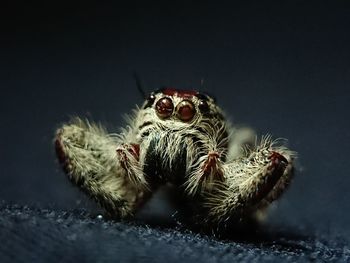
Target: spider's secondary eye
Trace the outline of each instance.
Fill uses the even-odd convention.
[[[156,97],[155,96],[154,94],[151,94],[147,99],[143,108],[145,109],[152,106],[154,102]]]
[[[162,97],[164,98],[159,99],[156,104],[155,108],[156,108],[157,115],[161,118],[166,118],[171,116],[173,111],[174,106],[173,105],[172,100],[166,97]]]
[[[208,113],[210,109],[209,110],[209,106],[207,102],[203,100],[202,99],[199,103],[198,108],[199,108],[201,112],[206,113]]]
[[[194,116],[196,111],[194,106],[193,103],[188,100],[183,100],[177,105],[176,110],[178,116],[181,120],[186,122],[192,120],[192,119]]]

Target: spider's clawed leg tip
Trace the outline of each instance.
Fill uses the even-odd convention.
[[[61,140],[60,135],[58,134],[55,139],[55,142],[54,140],[56,154],[60,163],[64,163],[66,160],[66,155],[63,148],[63,144]]]
[[[281,164],[286,165],[289,163],[287,159],[281,154],[275,151],[273,151],[269,157],[269,158],[273,165],[277,165]]]
[[[55,146],[56,155],[58,159],[58,160],[62,167],[64,172],[68,174],[69,174],[69,161],[66,154],[64,150],[64,146],[61,138],[59,132],[56,137],[54,142]]]

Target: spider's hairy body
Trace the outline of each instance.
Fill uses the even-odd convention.
[[[160,185],[167,183],[174,185],[194,208],[193,212],[203,225],[215,226],[230,219],[244,220],[263,210],[283,193],[292,177],[295,154],[284,146],[267,136],[258,141],[253,131],[247,128],[235,128],[225,120],[223,112],[210,96],[194,91],[183,91],[168,88],[153,92],[145,102],[141,108],[137,108],[129,119],[128,126],[119,134],[108,134],[103,127],[76,119],[65,125],[57,131],[55,142],[58,157],[70,179],[102,205],[111,216],[121,218],[133,215]]]

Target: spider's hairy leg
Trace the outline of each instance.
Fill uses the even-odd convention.
[[[56,133],[55,143],[56,151],[58,158],[69,178],[75,184],[104,207],[111,217],[125,217],[133,214],[134,210],[139,206],[148,193],[146,187],[142,184],[131,180],[118,155],[117,150],[119,145],[117,140],[108,134],[101,126],[77,119],[71,122],[62,126]]]
[[[296,154],[283,146],[279,146],[268,137],[265,137],[261,143],[252,149],[247,151],[245,156],[235,160],[230,161],[223,165],[224,175],[226,179],[225,183],[217,185],[217,190],[209,193],[205,196],[204,204],[208,211],[210,220],[214,222],[221,222],[236,217],[241,219],[247,216],[251,216],[259,210],[264,208],[271,202],[275,200],[279,197],[290,181],[293,173],[293,160]]]
[[[191,195],[193,195],[202,189],[211,190],[215,181],[224,181],[224,173],[222,166],[225,162],[225,160],[230,159],[230,160],[239,158],[243,156],[246,148],[254,145],[256,138],[256,133],[250,127],[234,127],[228,122],[221,122],[219,121],[210,126],[203,125],[201,128],[206,131],[205,133],[200,135],[196,134],[199,139],[196,146],[201,150],[198,156],[195,152],[196,144],[192,148],[190,142],[188,148],[189,156],[188,160],[189,166],[188,179],[186,183],[186,191]],[[196,158],[189,158],[192,156],[196,156]]]

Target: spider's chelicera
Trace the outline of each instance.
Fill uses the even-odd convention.
[[[217,226],[223,222],[255,218],[263,212],[271,202],[279,198],[292,178],[294,153],[267,135],[258,141],[254,132],[248,128],[238,128],[232,125],[225,119],[222,111],[211,96],[195,91],[188,91],[166,88],[151,93],[142,106],[136,109],[127,126],[120,134],[108,134],[103,127],[77,118],[65,125],[56,132],[55,145],[58,159],[71,180],[102,205],[110,216],[117,218],[124,218],[134,214],[159,186],[166,184],[172,184],[184,198],[186,205],[190,204],[193,217],[204,226]]]

